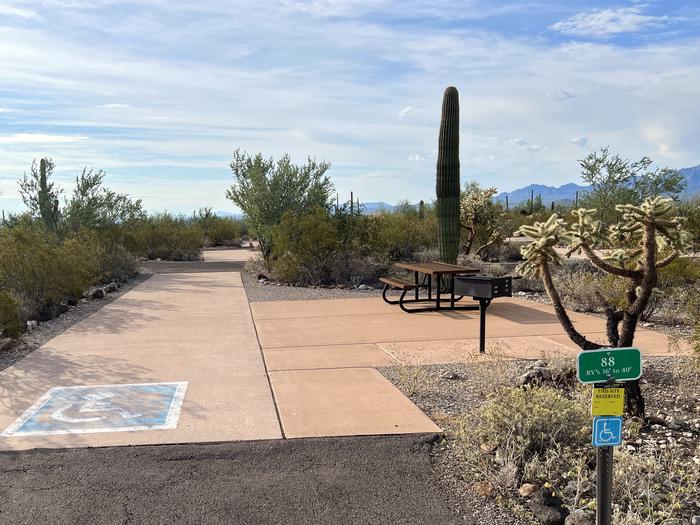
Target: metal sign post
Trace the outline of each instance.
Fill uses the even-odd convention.
[[[611,446],[597,447],[596,482],[596,498],[597,502],[596,511],[596,521],[597,525],[611,525],[612,521],[612,495],[613,473],[613,454],[614,448]]]
[[[641,377],[642,369],[641,352],[635,348],[609,348],[593,351],[582,351],[577,358],[577,375],[580,382],[593,384],[592,412],[594,416],[592,434],[592,445],[597,448],[596,459],[596,525],[612,525],[613,454],[614,447],[621,445],[623,422],[621,415],[624,401],[622,386],[614,383],[634,380]]]

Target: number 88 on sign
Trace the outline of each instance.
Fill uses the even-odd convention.
[[[577,370],[578,380],[583,383],[601,383],[611,381],[632,381],[640,378],[642,374],[642,361],[640,349],[635,348],[609,348],[605,349],[582,351],[577,355]]]

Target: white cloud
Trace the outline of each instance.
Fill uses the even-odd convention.
[[[40,17],[36,11],[30,9],[18,7],[14,5],[8,4],[0,3],[0,16],[4,16],[21,18],[26,19],[37,19]]]
[[[576,138],[571,138],[568,142],[568,143],[576,146],[581,148],[585,148],[588,144],[589,142],[587,137],[574,137]]]
[[[0,144],[61,144],[78,142],[89,139],[85,136],[65,135],[56,135],[37,133],[14,133],[16,134],[0,135]]]
[[[408,160],[412,162],[418,162],[422,161],[426,159],[426,157],[420,154],[416,153],[412,153],[408,155]]]
[[[648,27],[664,25],[668,20],[668,16],[655,16],[643,15],[640,7],[628,7],[626,8],[611,8],[580,13],[551,25],[550,29],[559,33],[577,36],[586,36],[600,38],[622,33],[632,33],[640,31]]]
[[[404,107],[398,114],[398,118],[403,118],[410,115],[413,111],[413,108],[410,106],[406,106],[408,107]]]
[[[552,99],[559,101],[566,101],[575,98],[576,94],[563,90],[559,90],[555,91],[551,91],[547,92],[547,96]]]

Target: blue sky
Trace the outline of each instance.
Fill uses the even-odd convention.
[[[234,211],[223,195],[232,178],[227,164],[235,147],[276,157],[286,152],[301,163],[309,156],[332,162],[330,174],[342,197],[353,191],[364,201],[431,200],[434,196],[435,159],[442,93],[447,84],[460,89],[462,181],[476,180],[506,191],[531,183],[557,185],[578,180],[577,159],[606,144],[626,157],[650,156],[659,164],[678,168],[700,164],[697,138],[700,134],[700,6],[694,1],[600,2],[595,1],[397,0],[228,1],[150,0],[0,0],[0,209],[20,210],[16,181],[41,155],[55,159],[58,179],[67,189],[84,165],[106,170],[108,186],[142,199],[149,209],[187,212],[202,206]]]

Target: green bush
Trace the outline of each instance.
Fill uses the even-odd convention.
[[[415,258],[418,252],[437,246],[437,223],[435,217],[429,216],[421,219],[417,213],[383,213],[369,216],[367,222],[368,233],[367,246],[368,255],[393,261],[400,260],[407,260]]]
[[[534,455],[544,453],[550,446],[578,446],[586,444],[590,436],[590,418],[585,407],[577,401],[568,398],[552,388],[538,388],[526,389],[511,387],[503,387],[496,390],[492,398],[480,407],[474,419],[476,423],[473,430],[481,443],[488,443],[494,446],[508,445],[516,454],[526,460]]]
[[[101,281],[106,282],[126,282],[130,278],[137,274],[138,270],[137,261],[133,254],[120,244],[110,243],[105,246],[102,258],[101,257],[99,272]]]
[[[19,301],[21,318],[25,320],[34,316],[45,307],[81,297],[85,289],[99,280],[99,267],[104,251],[95,233],[83,231],[61,242],[56,236],[38,225],[30,226],[23,225],[12,228],[0,228],[0,288],[12,293]]]
[[[19,313],[19,306],[16,300],[6,291],[0,290],[0,338],[17,338],[21,333],[23,328]]]
[[[150,259],[183,260],[198,260],[204,242],[204,233],[198,224],[180,217],[174,217],[166,212],[148,218],[133,225],[125,235],[125,245],[133,254]]]
[[[205,239],[205,245],[209,247],[222,246],[241,246],[241,230],[237,221],[233,219],[217,217],[208,223],[203,227]]]
[[[336,227],[332,218],[324,208],[317,207],[310,214],[300,217],[296,217],[289,213],[284,215],[280,223],[273,231],[272,265],[273,273],[280,280],[304,284],[325,284],[334,280],[339,246]]]

